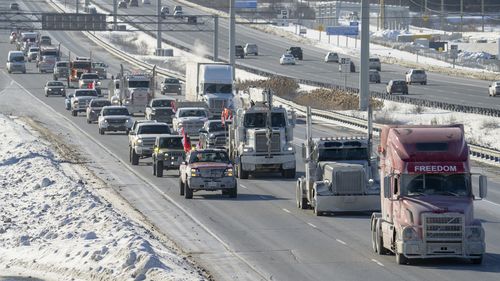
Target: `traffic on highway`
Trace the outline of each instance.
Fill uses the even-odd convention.
[[[84,133],[89,142],[106,149],[123,167],[122,172],[142,180],[143,185],[116,191],[160,229],[177,228],[183,221],[158,223],[162,204],[181,210],[204,231],[193,233],[185,229],[165,232],[219,280],[438,280],[497,280],[500,271],[499,256],[500,179],[496,170],[471,159],[466,129],[463,124],[423,125],[385,124],[374,140],[371,124],[364,133],[315,116],[307,104],[302,108],[283,105],[271,88],[237,89],[235,70],[230,63],[185,59],[183,67],[185,71],[179,75],[162,75],[154,65],[149,68],[140,67],[131,60],[116,57],[103,45],[99,46],[79,31],[45,31],[14,28],[0,34],[4,38],[0,46],[6,60],[3,75],[19,84],[31,97],[52,110],[55,118]],[[290,77],[359,85],[360,59],[296,43],[285,38],[262,38],[260,32],[245,26],[241,28],[235,50],[238,66],[250,67]],[[485,82],[447,76],[422,69],[382,63],[380,58],[371,56],[369,60],[369,80],[373,88],[389,95],[416,95],[430,100],[472,102],[479,106],[500,108],[496,97],[500,91],[500,81]],[[203,11],[171,1],[164,1],[157,15],[195,26]],[[128,0],[115,3],[122,13],[156,12],[154,2]],[[165,34],[165,38],[193,48],[194,33]],[[228,256],[218,257],[217,251],[203,250],[199,244],[222,245]],[[40,10],[42,3],[30,2],[10,9]],[[93,1],[97,9],[112,9],[110,2]],[[42,8],[50,11],[61,9],[61,3]],[[225,31],[227,20],[221,18],[221,29]],[[199,35],[210,43],[210,35]],[[98,159],[98,155],[88,155],[89,159]],[[222,57],[229,51],[221,48]]]

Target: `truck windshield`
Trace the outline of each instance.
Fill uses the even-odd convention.
[[[52,56],[57,57],[58,55],[58,54],[57,50],[48,50],[44,51],[41,51],[41,56]]]
[[[127,109],[125,108],[107,108],[103,110],[103,116],[118,115],[129,115],[129,113]],[[99,105],[95,105],[93,106],[97,106]]]
[[[82,90],[84,91],[76,91],[74,95],[75,97],[88,96],[93,96],[97,97],[98,96],[96,91],[88,91]]]
[[[153,100],[151,106],[154,107],[172,107],[172,100],[160,99],[162,100]]]
[[[138,130],[138,134],[169,134],[171,133],[170,129],[168,125],[144,125],[146,126],[141,126]]]
[[[159,146],[160,148],[177,149],[183,149],[182,138],[176,137],[174,138],[161,138],[159,142]]]
[[[368,159],[368,152],[367,148],[337,148],[339,149],[331,148],[326,149],[319,149],[318,161],[327,161],[350,160],[364,160]]]
[[[183,110],[179,113],[179,117],[206,117],[206,112],[203,110]]]
[[[247,113],[244,118],[244,126],[248,128],[265,128],[267,123],[267,113],[263,112],[265,113]],[[276,113],[272,113],[271,115],[271,119],[272,127],[285,127],[286,125],[286,120],[284,115],[281,111]]]
[[[209,125],[209,131],[212,132],[222,131],[226,130],[227,132],[229,125],[232,123],[226,121],[226,124],[223,126],[222,122],[211,122]]]
[[[204,90],[205,88],[205,93],[209,94],[214,93],[225,93],[229,94],[232,93],[232,84],[205,84]]]
[[[86,73],[81,75],[80,79],[85,80],[83,79],[94,80],[99,80],[99,76],[97,74],[93,73]]]
[[[224,151],[195,151],[191,153],[190,159],[190,163],[205,162],[212,162],[225,163],[229,162],[228,154]]]
[[[72,67],[78,69],[90,69],[91,67],[91,62],[89,61],[76,61],[72,62]]]
[[[99,107],[110,106],[111,104],[112,103],[108,100],[93,100],[91,103],[91,107]]]
[[[128,81],[128,84],[129,88],[149,88],[149,81]]]
[[[469,196],[471,191],[471,178],[469,174],[406,174],[402,176],[402,191],[405,195],[412,196],[433,195],[456,196]]]

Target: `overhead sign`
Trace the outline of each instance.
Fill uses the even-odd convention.
[[[242,9],[257,9],[257,1],[255,0],[247,0],[249,1],[241,0],[236,0],[235,3],[235,8]]]
[[[454,44],[452,45],[450,45],[450,57],[453,59],[457,59],[458,57],[458,45]]]
[[[326,31],[327,35],[338,35],[347,36],[358,35],[358,27],[356,26],[330,26],[326,28]]]
[[[62,14],[58,13],[42,13],[42,30],[65,30],[88,31],[103,31],[107,29],[106,20],[106,14],[100,14],[66,13]]]

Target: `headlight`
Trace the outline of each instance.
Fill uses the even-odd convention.
[[[402,234],[403,241],[416,240],[418,240],[418,235],[414,228],[410,227],[405,227],[403,230],[403,236]]]
[[[283,151],[288,152],[290,152],[294,150],[294,147],[291,145],[288,144],[283,147]]]
[[[253,152],[253,148],[251,147],[244,147],[243,150],[245,152]]]
[[[167,157],[170,155],[168,153],[164,153],[164,156]]]
[[[227,168],[225,171],[224,175],[230,177],[234,176],[233,175],[233,169],[231,168]]]
[[[79,101],[75,100],[74,99],[73,104],[78,104],[78,102]]]
[[[191,177],[198,177],[200,175],[199,170],[195,168],[191,168]]]
[[[126,119],[126,121],[124,122],[129,123],[130,121],[130,119]]]
[[[478,226],[479,227],[474,227],[468,228],[466,233],[467,239],[467,240],[474,241],[481,241],[482,239],[482,228]]]
[[[139,139],[135,142],[138,142],[136,143],[140,145],[144,142],[143,141],[142,139]]]
[[[49,88],[48,91],[52,91],[52,88]]]

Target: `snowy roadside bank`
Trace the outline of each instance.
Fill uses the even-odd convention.
[[[78,170],[80,159],[72,159],[55,151],[56,144],[48,142],[21,120],[0,115],[0,121],[2,140],[0,144],[0,200],[6,203],[0,205],[0,277],[5,276],[37,277],[48,280],[205,280],[200,269],[193,266],[174,249],[166,246],[149,231],[118,211],[114,207],[95,192],[99,181],[83,178]]]

